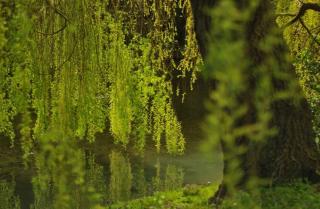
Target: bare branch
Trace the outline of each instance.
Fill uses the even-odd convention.
[[[312,10],[318,12],[320,12],[320,4],[314,3],[305,3],[301,2],[302,6],[300,8],[298,12],[293,19],[292,19],[283,27],[285,28],[293,24],[303,17],[308,10]],[[286,15],[289,16],[291,16],[291,14]]]
[[[305,27],[305,29],[309,35],[313,40],[313,41],[319,45],[320,47],[320,43],[317,39],[317,36],[314,36],[310,30],[306,25],[302,19],[299,19],[299,21],[301,24],[304,29]]]
[[[314,3],[305,3],[300,0],[298,0],[301,5],[301,6],[297,14],[285,13],[283,13],[277,14],[277,17],[282,16],[289,16],[293,17],[289,22],[282,27],[283,28],[284,28],[288,27],[297,22],[301,22],[300,23],[305,30],[307,31],[308,35],[312,38],[314,43],[318,44],[320,47],[320,43],[317,39],[318,33],[317,35],[313,35],[313,34],[314,33],[310,32],[316,28],[310,30],[307,26],[303,20],[303,17],[308,10],[317,11],[315,12],[320,12],[320,4]]]

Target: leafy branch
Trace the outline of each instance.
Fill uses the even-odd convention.
[[[301,22],[300,23],[305,30],[306,30],[310,37],[312,37],[313,41],[317,43],[320,47],[320,43],[317,39],[317,36],[314,36],[311,31],[307,26],[304,21],[303,18],[307,11],[311,10],[312,11],[319,12],[320,14],[320,4],[316,3],[305,3],[299,0],[299,1],[301,4],[301,5],[297,13],[295,14],[287,13],[283,13],[276,15],[279,16],[289,16],[293,17],[290,21],[283,26],[283,28],[286,28],[292,25],[297,22]]]

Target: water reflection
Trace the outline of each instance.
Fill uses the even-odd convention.
[[[95,204],[106,205],[108,202],[108,190],[106,182],[105,174],[103,166],[100,165],[96,163],[95,155],[90,152],[87,157],[86,176],[86,184],[88,188],[88,192],[90,192],[92,197],[91,196],[91,200],[94,200]]]
[[[41,138],[33,156],[31,165],[26,171],[19,157],[20,153],[14,148],[12,152],[8,152],[5,158],[0,157],[0,209],[30,209],[83,209],[94,208],[99,205],[104,206],[119,201],[124,201],[149,195],[156,191],[164,191],[177,189],[185,184],[200,183],[210,181],[219,180],[221,173],[221,167],[219,157],[213,155],[209,157],[198,151],[195,144],[189,148],[184,156],[172,156],[165,154],[156,154],[153,147],[149,147],[144,156],[137,156],[130,150],[125,150],[119,147],[108,144],[105,139],[93,145],[83,144],[79,146],[79,141],[63,137],[56,133],[51,133]],[[1,150],[8,149],[0,145]]]
[[[164,190],[168,191],[170,190],[174,190],[178,188],[181,188],[183,184],[184,178],[184,174],[183,169],[176,166],[174,165],[169,165],[171,164],[167,165],[166,172],[164,180]]]
[[[166,167],[164,175],[160,175],[162,174],[161,166],[159,158],[158,158],[155,166],[156,170],[156,174],[152,179],[153,192],[154,191],[169,191],[177,189],[182,187],[183,186],[184,178],[184,172],[182,168],[175,166],[177,165],[168,164]]]
[[[85,200],[83,198],[88,192],[88,187],[85,183],[85,170],[84,166],[85,158],[83,151],[76,146],[76,141],[65,137],[59,133],[51,133],[39,139],[39,150],[35,155],[35,165],[36,173],[32,180],[35,199],[31,207],[33,209],[42,209],[46,208],[51,209],[59,209],[82,208],[90,201],[89,199]]]
[[[154,169],[156,170],[156,175],[151,178],[150,182],[146,178],[144,166],[143,159],[134,159],[141,163],[135,163],[134,169],[132,169],[131,164],[127,155],[120,151],[112,151],[109,157],[110,159],[110,174],[109,193],[111,202],[124,201],[128,200],[132,198],[142,197],[151,194],[156,191],[167,191],[177,189],[182,187],[184,180],[184,174],[183,169],[178,167],[174,165],[168,164],[165,168],[165,173],[161,168],[159,159]]]
[[[147,181],[143,162],[143,158],[135,159],[135,165],[133,170],[127,153],[116,149],[111,151],[109,155],[109,179],[102,165],[99,165],[96,161],[95,155],[82,149],[78,148],[72,140],[62,140],[57,144],[53,138],[47,137],[45,144],[36,155],[35,163],[37,172],[33,179],[33,191],[35,195],[35,200],[31,207],[33,209],[41,209],[46,208],[50,209],[79,208],[89,208],[99,205],[104,205],[120,201],[126,201],[134,197],[136,198],[148,195],[155,191],[164,191],[177,189],[183,185],[184,179],[184,173],[182,168],[169,164],[162,169],[159,159],[154,167],[156,175],[152,177],[150,182]]]
[[[132,191],[132,197],[135,198],[147,195],[149,190],[148,187],[148,183],[146,177],[146,173],[144,167],[143,160],[140,158],[136,159],[135,158],[135,163],[132,164],[132,173],[133,179],[131,191]]]
[[[110,155],[110,181],[109,188],[110,200],[114,202],[119,201],[129,200],[131,195],[132,179],[131,166],[129,160],[126,158],[124,156],[121,152],[116,151],[112,151]]]

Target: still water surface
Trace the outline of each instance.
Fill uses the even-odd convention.
[[[105,133],[97,136],[96,142],[90,145],[85,144],[77,148],[80,154],[78,159],[73,159],[69,162],[68,156],[78,156],[69,153],[65,160],[67,164],[74,161],[85,161],[85,185],[89,185],[85,193],[87,197],[92,188],[99,196],[92,197],[99,200],[99,204],[109,204],[120,200],[123,201],[149,195],[156,191],[165,191],[175,189],[187,184],[203,184],[219,182],[222,177],[222,156],[220,150],[212,150],[210,153],[201,151],[200,146],[203,142],[203,134],[200,127],[201,123],[188,118],[188,115],[184,113],[183,126],[183,131],[186,138],[186,147],[185,154],[181,156],[173,156],[163,152],[157,154],[155,148],[152,144],[151,138],[147,144],[144,156],[139,156],[130,148],[126,149],[113,145],[111,136]],[[77,175],[77,167],[68,165],[59,167],[59,163],[64,165],[64,160],[60,161],[56,158],[59,162],[55,167],[45,164],[41,164],[42,161],[32,163],[28,169],[24,168],[21,158],[21,151],[16,147],[10,148],[9,140],[2,137],[0,140],[0,209],[39,209],[50,208],[55,201],[61,201],[64,197],[73,198],[78,198],[77,201],[85,205],[87,200],[81,196],[82,191],[74,188],[69,182],[73,182]],[[43,160],[48,158],[45,154]],[[59,146],[54,148],[59,150]],[[191,104],[195,106],[199,104]]]
[[[90,166],[86,166],[86,173],[94,173],[95,179],[99,182],[96,189],[105,196],[104,199],[106,204],[120,200],[126,200],[149,195],[156,191],[163,191],[176,189],[186,184],[206,184],[209,182],[216,182],[220,181],[222,174],[222,169],[221,154],[218,152],[207,153],[203,152],[199,148],[201,140],[192,138],[192,134],[190,134],[187,143],[185,154],[182,156],[172,156],[165,153],[157,154],[152,146],[148,146],[143,157],[115,146],[111,145],[105,137],[100,136],[94,144],[88,147],[82,147],[86,154],[87,161],[90,161]],[[1,156],[0,171],[1,183],[0,200],[5,201],[12,201],[16,198],[20,200],[21,208],[25,209],[29,209],[30,205],[34,204],[35,196],[32,185],[32,178],[37,175],[35,169],[24,169],[19,156],[19,151],[8,149],[8,147],[3,145],[1,153],[7,153]],[[10,209],[1,204],[0,209]]]

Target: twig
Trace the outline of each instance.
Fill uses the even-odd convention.
[[[305,29],[310,36],[313,40],[313,41],[319,45],[320,47],[320,43],[317,39],[317,36],[314,36],[312,33],[301,18],[299,18],[299,21],[303,27],[304,29],[305,27]]]
[[[63,11],[61,11],[49,2],[49,0],[45,0],[48,5],[54,10],[54,12],[61,16],[64,20],[64,25],[58,30],[51,33],[47,33],[39,31],[36,31],[36,32],[41,34],[43,35],[52,36],[64,30],[67,26],[68,18],[61,12]]]
[[[289,16],[293,17],[289,22],[282,27],[282,28],[286,28],[299,21],[303,28],[307,31],[308,35],[312,38],[314,43],[318,44],[320,47],[320,43],[317,39],[318,34],[315,36],[313,35],[311,31],[317,28],[315,28],[311,30],[308,28],[302,18],[308,10],[317,11],[315,12],[320,12],[320,4],[314,3],[304,3],[303,1],[299,0],[298,0],[301,5],[297,14],[285,13],[281,13],[276,15],[279,16]]]
[[[283,27],[285,28],[293,24],[303,17],[305,15],[306,11],[311,10],[318,12],[320,12],[320,4],[314,3],[305,3],[301,2],[302,4],[302,5],[299,10],[298,12],[293,19],[292,19]],[[291,16],[293,14],[287,14],[287,16]]]

